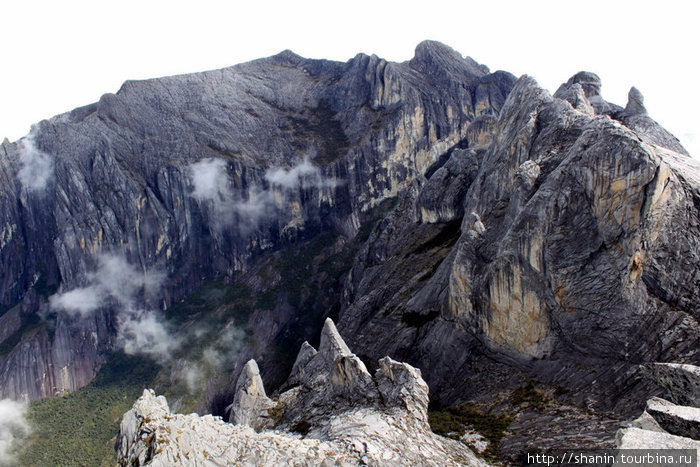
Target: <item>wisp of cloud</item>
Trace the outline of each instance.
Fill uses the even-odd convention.
[[[140,272],[122,256],[106,254],[99,254],[97,258],[97,270],[87,275],[88,285],[63,293],[53,295],[49,299],[51,307],[56,310],[61,310],[73,315],[79,314],[84,317],[101,307],[116,302],[121,309],[131,310],[137,307],[135,303],[139,298],[146,299],[154,297],[164,278],[163,273],[150,271]]]
[[[100,308],[111,306],[117,310],[117,321],[118,329],[117,342],[127,354],[141,354],[149,356],[160,362],[170,360],[173,349],[180,344],[179,339],[175,338],[159,312],[146,308],[146,302],[156,297],[165,275],[157,271],[139,271],[122,256],[102,254],[97,257],[98,268],[88,275],[88,285],[51,296],[49,302],[52,309],[66,312],[70,315],[85,317]]]
[[[30,192],[42,192],[46,187],[54,172],[53,158],[37,148],[36,145],[33,130],[28,136],[23,139],[21,143],[22,147],[20,153],[20,167],[17,176],[24,189]]]
[[[20,403],[7,398],[0,400],[0,466],[6,466],[13,465],[14,461],[14,451],[30,433],[29,425],[26,420],[26,404]]]
[[[307,155],[299,164],[289,169],[275,167],[269,168],[263,175],[270,188],[266,188],[259,183],[248,188],[245,198],[242,194],[233,193],[226,170],[226,163],[219,159],[207,158],[190,165],[189,173],[193,187],[192,196],[199,201],[210,205],[213,213],[213,227],[219,229],[230,226],[237,217],[238,226],[244,233],[267,220],[275,219],[287,200],[292,191],[301,188],[320,188],[337,186],[339,182],[334,179],[324,177],[318,167],[312,164],[310,156]]]
[[[241,346],[245,339],[245,332],[232,323],[228,323],[217,335],[203,350],[196,361],[187,362],[179,372],[178,378],[186,383],[189,393],[194,394],[199,390],[203,388],[210,379],[212,374],[230,365],[236,353],[240,350]],[[206,328],[200,327],[194,330],[192,338],[202,337],[208,334]]]
[[[180,339],[173,335],[166,327],[162,316],[158,311],[146,310],[141,310],[121,314],[117,317],[119,329],[118,342],[128,355],[145,355],[150,357],[162,364],[170,360],[174,349],[180,345]]]
[[[189,169],[192,183],[194,188],[192,196],[201,201],[223,202],[230,201],[232,197],[226,173],[226,163],[220,159],[207,158],[190,165]]]

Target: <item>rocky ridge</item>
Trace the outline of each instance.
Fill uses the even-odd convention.
[[[428,388],[417,369],[385,357],[373,378],[359,358],[350,352],[330,319],[325,321],[318,352],[305,342],[286,385],[293,386],[274,401],[266,396],[255,360],[248,361],[238,380],[236,396],[231,407],[230,423],[225,423],[220,417],[172,414],[164,398],[148,389],[123,418],[119,435],[118,462],[122,466],[141,465],[159,466],[207,464],[272,465],[486,465],[461,443],[431,433],[427,420]]]

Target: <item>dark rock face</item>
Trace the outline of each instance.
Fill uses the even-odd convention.
[[[371,239],[351,274],[353,280],[339,327],[356,333],[361,352],[373,355],[377,346],[391,351],[424,369],[428,382],[444,389],[448,401],[464,394],[448,394],[465,375],[451,369],[464,369],[477,351],[534,372],[546,379],[588,386],[606,373],[597,401],[604,405],[614,403],[605,397],[633,383],[637,364],[651,359],[696,359],[694,348],[698,341],[696,268],[699,237],[698,212],[693,200],[698,194],[697,163],[660,147],[642,144],[634,132],[606,116],[593,117],[548,94],[527,77],[517,82],[502,110],[491,145],[480,159],[478,173],[464,190],[465,174],[454,179],[455,187],[438,170],[434,174],[445,195],[456,189],[467,191],[460,206],[444,205],[462,219],[459,233],[445,236],[451,216],[435,214],[427,217],[424,197],[433,201],[440,196],[423,194],[431,188],[432,177],[416,195],[407,194],[386,228]],[[422,223],[415,224],[406,213],[414,205],[422,214]],[[375,285],[379,276],[392,278],[379,294]],[[669,221],[688,234],[670,237]],[[593,371],[576,371],[574,361],[591,366]],[[433,263],[423,253],[429,244]],[[421,247],[406,239],[423,239]],[[692,297],[692,305],[681,297]]]
[[[117,252],[139,270],[161,269],[168,277],[154,306],[167,307],[209,277],[231,276],[244,271],[254,254],[334,227],[350,232],[357,228],[358,213],[399,192],[412,183],[448,149],[462,140],[476,117],[497,115],[515,79],[505,72],[489,74],[488,69],[436,42],[420,44],[411,63],[395,64],[360,54],[346,64],[304,59],[289,52],[222,70],[124,84],[118,93],[104,95],[98,103],[41,122],[24,141],[2,145],[0,163],[3,185],[0,212],[3,228],[0,256],[3,265],[0,304],[9,307],[24,300],[28,292],[39,282],[64,292],[85,285],[100,252]],[[33,384],[7,384],[18,367],[19,354],[10,353],[0,364],[1,394],[32,399],[54,394]],[[221,161],[223,186],[210,197],[198,196],[193,164],[202,161]],[[82,321],[72,329],[87,329],[64,340],[59,353],[71,353],[99,329]],[[78,358],[85,359],[87,378],[56,388],[58,392],[85,384],[99,362],[98,347]],[[57,347],[59,340],[39,335],[23,341],[34,352]],[[38,166],[46,182],[41,186],[22,177],[23,168]],[[98,343],[110,342],[109,335],[98,333]],[[59,314],[56,325],[58,330],[66,318]],[[60,365],[46,357],[48,368]]]
[[[616,435],[616,444],[621,449],[632,449],[636,448],[653,449],[687,449],[695,451],[700,447],[700,408],[698,408],[698,375],[700,375],[700,368],[696,366],[687,364],[677,364],[657,363],[647,365],[647,375],[669,390],[673,398],[679,405],[657,397],[653,397],[647,401],[645,411],[637,418],[624,428],[619,430]]]
[[[421,42],[412,61],[397,64],[361,54],[346,63],[304,59],[290,52],[221,70],[124,84],[118,93],[103,96],[99,102],[40,123],[26,139],[0,147],[0,261],[0,304],[6,312],[0,316],[17,342],[0,355],[0,395],[33,399],[86,385],[105,353],[115,346],[118,310],[108,304],[86,318],[55,311],[45,297],[88,285],[101,252],[117,252],[138,271],[161,270],[165,277],[158,296],[138,295],[144,307],[167,309],[208,279],[246,277],[264,286],[270,280],[254,271],[261,256],[332,230],[357,246],[333,315],[341,333],[371,369],[385,354],[420,368],[435,401],[445,404],[489,398],[496,389],[516,387],[525,378],[568,389],[556,402],[626,416],[640,412],[642,401],[660,391],[641,379],[638,365],[650,362],[698,363],[700,291],[700,168],[673,137],[646,114],[641,93],[634,88],[625,109],[602,99],[600,79],[594,73],[578,72],[552,96],[531,78],[493,72],[440,43]],[[241,350],[236,371],[285,332],[284,323],[300,319],[279,303],[272,312],[253,312],[255,343]],[[391,198],[394,202],[372,231],[361,232],[362,217]],[[605,433],[613,431],[608,419],[595,421]],[[30,330],[28,318],[49,317]],[[539,427],[536,414],[520,425]],[[547,438],[529,428],[524,436]],[[570,435],[573,417],[560,432]],[[511,447],[528,444],[511,438]],[[303,358],[316,358],[308,348]]]

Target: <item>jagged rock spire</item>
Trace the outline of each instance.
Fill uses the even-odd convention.
[[[644,105],[644,98],[641,92],[637,88],[633,86],[630,90],[628,94],[628,101],[625,110],[626,113],[635,115],[636,114],[646,114],[647,111]]]
[[[246,364],[237,381],[233,403],[229,406],[230,412],[229,421],[236,424],[249,425],[257,431],[271,424],[271,420],[267,410],[276,404],[267,397],[256,360],[251,359]]]
[[[326,318],[321,335],[319,347],[319,352],[330,361],[334,361],[337,357],[353,355],[352,353],[338,332],[336,326],[330,318]]]
[[[566,100],[576,109],[588,115],[601,114],[606,114],[616,111],[621,110],[621,108],[604,100],[601,94],[601,82],[600,78],[597,74],[587,71],[580,71],[568,79],[568,82],[562,84],[555,93],[554,97]]]

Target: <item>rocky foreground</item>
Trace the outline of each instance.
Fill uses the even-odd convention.
[[[331,320],[326,320],[318,351],[305,343],[298,355],[287,385],[292,386],[275,400],[267,398],[255,360],[249,361],[238,379],[236,396],[231,407],[230,424],[218,417],[176,414],[170,412],[166,399],[147,389],[121,421],[117,462],[120,466],[227,465],[436,465],[486,465],[462,443],[431,433],[427,418],[428,388],[419,370],[407,364],[384,358],[374,376],[370,375],[362,361],[348,349]]]
[[[658,383],[667,388],[673,402],[657,397],[648,400],[645,411],[626,428],[619,431],[616,438],[618,447],[622,449],[700,449],[700,368],[692,365],[666,364],[649,365],[646,370]]]

